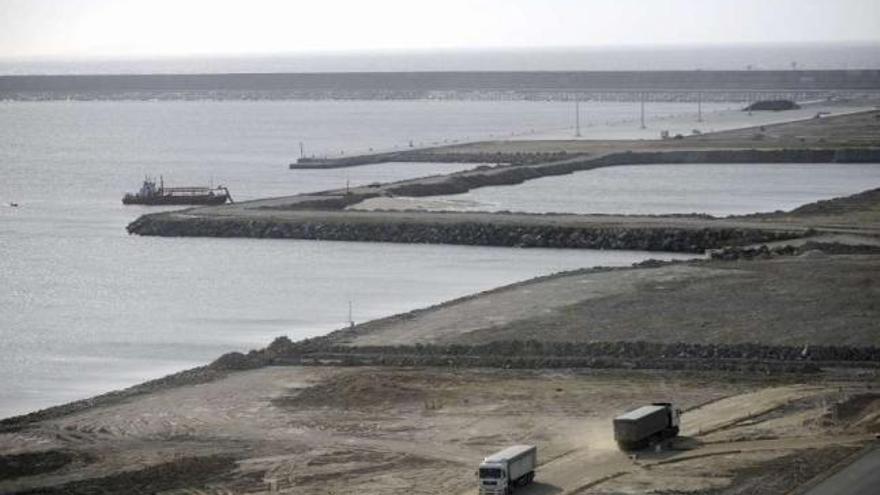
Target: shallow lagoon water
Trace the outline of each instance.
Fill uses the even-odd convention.
[[[486,187],[455,195],[435,196],[427,198],[401,198],[368,200],[356,208],[415,209],[446,211],[514,211],[535,213],[660,214],[683,213],[699,213],[722,216],[789,210],[810,202],[852,194],[880,186],[880,164],[688,164],[684,165],[637,165],[606,167],[567,175],[546,177],[511,186]]]

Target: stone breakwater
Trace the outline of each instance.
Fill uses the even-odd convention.
[[[406,196],[417,197],[463,193],[480,187],[519,184],[532,179],[610,166],[636,164],[725,163],[839,163],[880,161],[880,148],[847,148],[838,149],[722,149],[622,152],[613,152],[593,157],[579,156],[538,164],[514,166],[481,166],[465,172],[355,188],[347,191],[337,190],[241,204],[235,207],[241,210],[202,208],[180,214],[170,213],[144,215],[127,226],[128,232],[137,235],[171,236],[281,238],[316,240],[455,244],[489,246],[608,249],[623,249],[701,253],[707,249],[791,239],[807,235],[807,229],[796,226],[775,229],[765,225],[735,226],[722,220],[703,218],[701,223],[671,221],[672,217],[645,217],[638,222],[627,219],[621,222],[591,221],[575,215],[532,215],[429,213],[423,212],[395,215],[390,212],[341,212],[346,207],[366,199],[384,196]]]
[[[809,241],[799,246],[791,245],[769,246],[765,245],[755,246],[730,246],[717,250],[711,250],[708,254],[711,259],[728,261],[741,260],[764,259],[780,256],[797,256],[811,254],[822,256],[835,254],[850,255],[875,255],[880,254],[880,246],[874,245],[867,245],[817,242]]]
[[[392,162],[426,162],[449,163],[504,163],[518,165],[536,164],[567,159],[580,155],[564,152],[536,152],[532,153],[516,152],[512,153],[502,152],[451,152],[445,151],[441,148],[420,148],[422,149],[368,154],[336,158],[316,158],[304,157],[289,165],[289,169],[314,169],[337,168]]]
[[[752,372],[817,372],[824,366],[868,368],[880,368],[880,349],[873,347],[821,346],[775,346],[752,344],[708,344],[633,342],[591,342],[587,343],[526,341],[509,340],[476,345],[456,344],[447,345],[419,344],[411,346],[346,346],[330,344],[330,336],[295,342],[280,336],[266,348],[246,354],[235,352],[226,354],[211,364],[211,368],[223,370],[242,370],[272,365],[423,366],[519,368],[602,368],[741,371]]]
[[[454,221],[455,214],[420,215],[418,220],[381,222],[342,218],[331,221],[317,221],[308,219],[212,217],[208,216],[189,216],[162,213],[142,216],[127,227],[130,234],[161,236],[279,238],[314,240],[447,244],[484,246],[632,250],[698,253],[727,246],[762,243],[797,238],[805,235],[803,230],[780,231],[721,227],[709,228],[605,226],[570,226],[509,221],[495,222],[496,216],[485,215],[487,221],[479,222],[468,220]],[[443,217],[443,221],[430,221],[435,216]]]
[[[794,149],[720,149],[624,152],[614,153],[591,159],[582,154],[559,152],[454,152],[440,147],[335,158],[303,158],[289,165],[291,169],[336,168],[391,162],[502,163],[517,165],[549,164],[553,162],[565,162],[572,166],[571,160],[585,165],[604,166],[632,164],[740,163],[870,163],[880,161],[880,148]],[[571,168],[570,171],[584,170],[588,168]]]

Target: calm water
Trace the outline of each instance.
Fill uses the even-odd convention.
[[[629,264],[657,253],[526,250],[463,247],[232,239],[173,239],[129,237],[124,225],[150,209],[120,205],[122,192],[136,188],[144,173],[164,174],[167,184],[225,183],[238,200],[408,177],[460,169],[463,165],[393,164],[325,171],[291,172],[286,167],[304,142],[308,154],[331,154],[439,141],[548,130],[569,125],[571,106],[557,103],[501,102],[324,102],[90,102],[0,103],[0,357],[0,416],[17,414],[114,389],[212,360],[222,353],[264,346],[275,336],[286,334],[296,339],[320,334],[345,324],[350,300],[358,322],[413,309],[530,277],[584,266]],[[634,105],[590,106],[591,111],[611,119],[622,113],[638,112]],[[687,107],[671,105],[667,113],[685,112]]]
[[[689,164],[685,165],[638,165],[610,167],[533,180],[517,186],[480,188],[464,194],[410,199],[400,198],[396,204],[383,203],[382,207],[418,208],[436,210],[497,211],[504,210],[544,213],[549,212],[614,214],[706,213],[716,216],[723,216],[791,209],[810,202],[851,194],[880,186],[880,164]]]

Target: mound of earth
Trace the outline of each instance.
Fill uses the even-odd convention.
[[[751,104],[744,109],[744,111],[781,111],[798,109],[801,107],[791,100],[780,99],[782,100],[761,100]]]
[[[436,394],[439,389],[452,385],[448,379],[439,382],[433,379],[431,375],[369,369],[360,369],[349,373],[338,376],[297,392],[293,395],[277,399],[275,404],[285,407],[339,407],[343,408],[376,406],[423,401]]]

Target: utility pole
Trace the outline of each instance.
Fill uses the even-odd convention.
[[[698,117],[697,122],[703,123],[702,110],[702,93],[698,91],[697,95],[698,113]]]
[[[640,128],[642,129],[646,129],[645,120],[645,92],[641,92],[640,95],[640,118],[641,124]]]
[[[576,128],[575,137],[581,137],[580,122],[579,100],[576,100]]]

